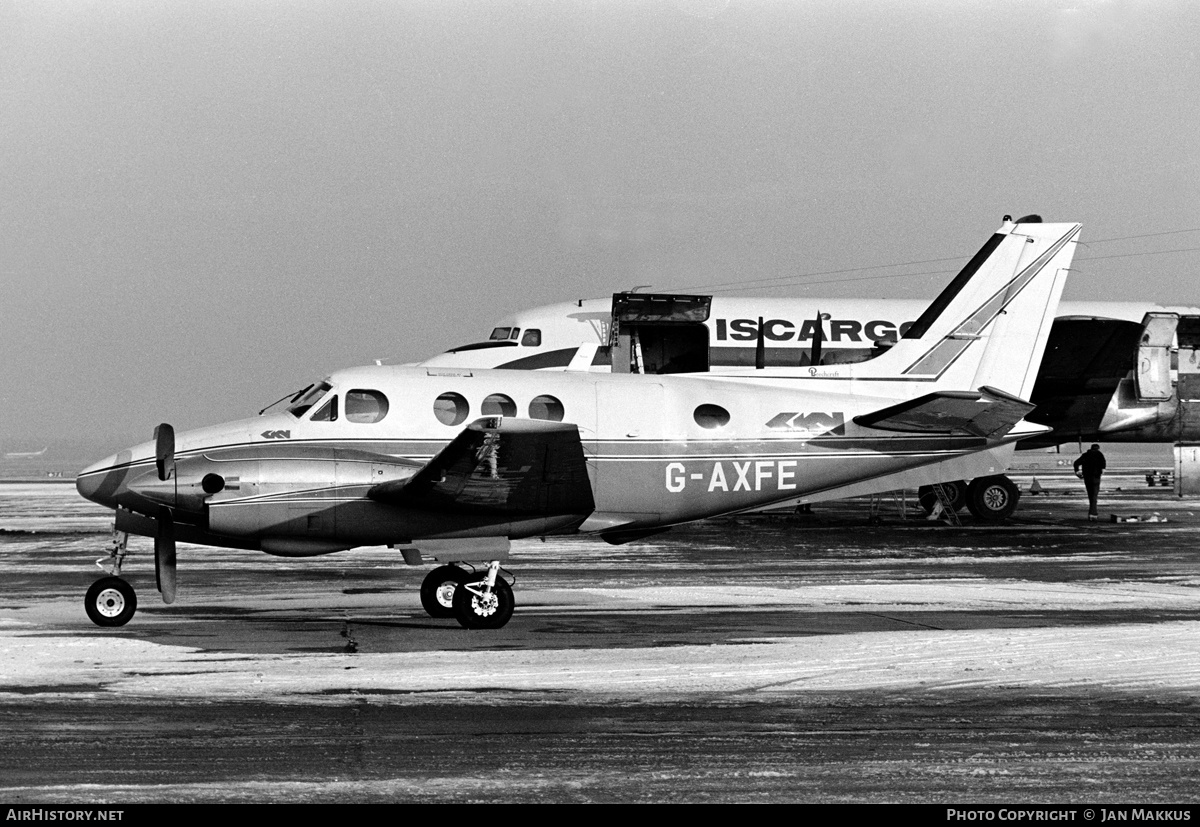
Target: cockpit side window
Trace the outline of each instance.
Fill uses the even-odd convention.
[[[335,393],[310,419],[314,422],[323,421],[336,421],[338,418],[338,398]]]
[[[521,346],[541,346],[541,333],[540,329],[527,329],[522,337],[521,342]]]
[[[326,382],[320,382],[310,387],[290,404],[287,411],[295,417],[299,418],[310,409],[331,389],[331,385]]]
[[[388,400],[384,394],[376,390],[356,389],[347,392],[345,399],[345,414],[348,421],[358,423],[373,423],[382,420],[387,414],[389,407]]]

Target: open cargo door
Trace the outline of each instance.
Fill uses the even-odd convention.
[[[709,368],[709,338],[706,324],[711,310],[711,296],[628,293],[614,293],[612,309],[612,369],[614,373],[634,373],[659,374],[708,372]]]
[[[1136,396],[1139,402],[1166,401],[1172,397],[1171,366],[1171,350],[1179,320],[1178,313],[1147,313],[1143,319],[1143,331],[1138,347],[1135,374]]]

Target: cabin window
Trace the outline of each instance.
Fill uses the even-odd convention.
[[[532,419],[559,422],[563,421],[565,412],[562,402],[553,396],[545,395],[539,395],[532,400],[529,405],[529,417]]]
[[[517,412],[516,406],[513,400],[507,396],[502,394],[492,394],[485,398],[481,406],[481,414],[484,416],[498,416],[515,417]]]
[[[320,382],[305,389],[302,393],[297,395],[287,409],[294,417],[299,418],[304,414],[332,388],[327,382]]]
[[[384,394],[375,390],[354,389],[346,393],[345,404],[345,415],[348,421],[358,423],[373,423],[382,420],[387,413],[389,408],[388,400]]]
[[[535,347],[541,345],[541,333],[540,329],[527,329],[521,339],[521,346],[531,346]]]
[[[440,395],[434,402],[434,413],[439,422],[449,426],[455,426],[461,424],[467,417],[469,413],[469,405],[464,397],[456,393],[450,392]]]
[[[338,420],[338,399],[337,395],[333,395],[310,419],[315,422],[320,421],[330,422]]]
[[[701,427],[707,429],[716,429],[725,426],[730,420],[730,413],[721,406],[710,404],[705,404],[697,407],[694,412],[694,420]]]

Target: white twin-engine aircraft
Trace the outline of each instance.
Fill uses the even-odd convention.
[[[372,366],[340,371],[299,394],[284,412],[177,434],[160,424],[154,440],[107,458],[81,471],[76,484],[82,496],[116,510],[113,546],[106,563],[112,574],[95,582],[86,595],[87,614],[98,626],[123,626],[137,610],[134,589],[120,577],[129,532],[153,537],[158,588],[167,604],[175,599],[176,540],[292,556],[318,555],[362,546],[389,545],[414,564],[429,556],[442,562],[422,582],[422,605],[434,617],[455,617],[465,628],[498,628],[508,622],[514,607],[512,588],[501,572],[512,539],[588,532],[618,544],[680,523],[751,509],[999,447],[1047,430],[1022,419],[1033,407],[1028,401],[1081,225],[1012,222],[1008,219],[892,347],[874,359],[856,364],[814,365],[801,376],[742,380],[633,374]],[[473,574],[458,563],[487,563]]]

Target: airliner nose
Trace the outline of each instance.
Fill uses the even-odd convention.
[[[111,508],[116,508],[116,498],[129,471],[129,464],[132,459],[132,452],[127,450],[111,456],[92,464],[80,472],[76,480],[77,491],[86,499]]]

